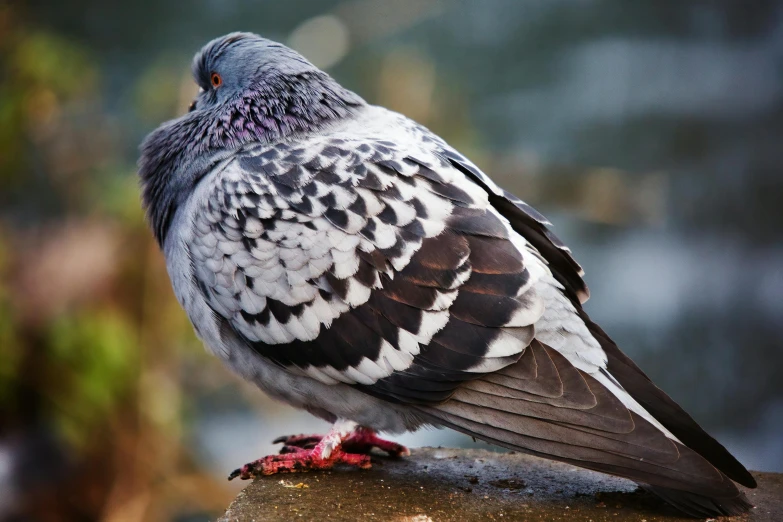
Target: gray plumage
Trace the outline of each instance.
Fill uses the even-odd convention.
[[[446,426],[499,445],[638,480],[684,511],[695,515],[736,514],[750,507],[731,479],[751,488],[755,483],[747,470],[647,378],[581,309],[589,294],[579,266],[539,213],[493,183],[487,175],[430,131],[401,115],[367,104],[289,48],[251,34],[237,33],[212,41],[194,58],[194,77],[202,89],[188,114],[153,131],[143,144],[140,165],[144,201],[150,224],[163,250],[175,293],[207,348],[235,371],[270,395],[330,421],[346,419],[377,430],[400,432],[426,425]]]

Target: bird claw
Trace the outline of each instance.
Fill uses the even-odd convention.
[[[323,439],[323,435],[314,434],[314,435],[301,435],[282,436],[277,438],[273,441],[273,444],[283,443],[284,447],[296,447],[306,449],[312,449]]]
[[[378,437],[375,431],[368,428],[358,427],[342,442],[341,447],[346,453],[363,454],[369,454],[374,447],[386,453],[391,457],[410,456],[410,450],[403,445]],[[301,435],[282,436],[275,439],[272,443],[283,443],[280,454],[294,453],[298,449],[313,449],[322,439],[323,435]]]
[[[374,447],[393,457],[408,456],[411,452],[404,446],[381,438],[370,428],[357,427],[346,436],[345,434],[336,435],[332,432],[326,437],[319,435],[295,435],[278,437],[272,442],[284,444],[278,455],[271,455],[247,464],[235,470],[228,476],[228,480],[239,478],[246,480],[256,476],[330,469],[336,464],[344,464],[368,470],[371,466],[370,452]]]
[[[395,442],[378,437],[375,431],[367,428],[359,427],[343,442],[342,447],[344,451],[352,453],[369,454],[373,447],[385,452],[389,457],[405,457],[410,455],[410,451],[407,447]]]
[[[305,450],[300,448],[296,448],[290,453],[279,455],[271,455],[247,464],[233,471],[228,477],[229,481],[238,477],[244,480],[259,476],[264,476],[282,473],[306,472],[313,470],[323,470],[330,469],[336,464],[344,464],[364,469],[371,469],[371,461],[368,455],[347,453],[339,449],[335,449],[329,457],[321,457],[319,449]]]
[[[313,448],[304,448],[297,446],[284,445],[281,449],[280,448],[279,454],[283,455],[286,454],[291,454],[306,451]]]

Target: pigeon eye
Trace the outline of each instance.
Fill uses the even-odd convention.
[[[218,73],[214,72],[211,73],[211,78],[210,78],[213,88],[217,88],[221,86],[223,82],[222,78]]]

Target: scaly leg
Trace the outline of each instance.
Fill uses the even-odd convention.
[[[369,454],[372,448],[377,448],[392,457],[409,456],[410,452],[406,447],[395,442],[386,440],[378,437],[375,431],[369,428],[358,426],[342,441],[342,448],[346,453],[363,454]],[[283,436],[276,439],[272,442],[285,444],[280,450],[280,454],[295,453],[304,450],[313,448],[323,439],[323,435],[303,435]]]
[[[286,453],[279,455],[271,455],[247,464],[229,474],[229,480],[239,477],[244,480],[255,476],[329,469],[339,463],[367,469],[372,466],[368,455],[344,452],[343,443],[352,435],[358,431],[356,423],[349,421],[338,421],[326,436],[322,437],[311,449],[289,445],[284,446]],[[306,445],[310,445],[313,441],[301,437],[293,441]]]

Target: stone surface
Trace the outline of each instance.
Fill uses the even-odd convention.
[[[331,520],[342,521],[371,520],[420,522],[427,521],[513,520],[548,521],[625,521],[652,522],[686,520],[653,496],[639,490],[633,482],[521,454],[468,450],[422,448],[414,449],[411,457],[398,460],[376,458],[372,470],[337,469],[333,471],[282,475],[257,478],[240,493],[219,522],[259,522],[276,520]],[[749,498],[757,507],[751,514],[730,520],[762,522],[783,521],[783,474],[753,473],[760,485],[759,489],[747,491]]]

